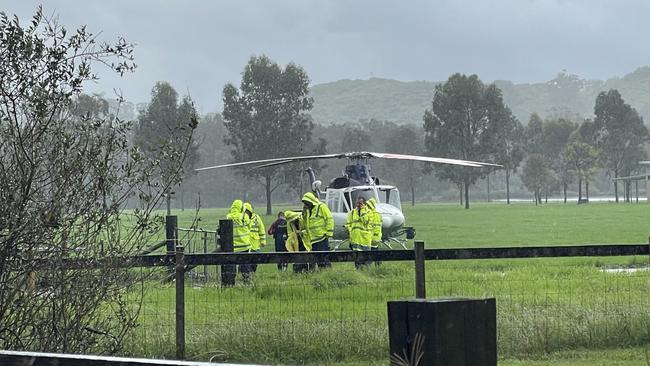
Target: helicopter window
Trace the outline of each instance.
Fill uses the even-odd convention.
[[[366,201],[376,196],[375,195],[374,190],[367,188],[368,189],[364,189],[354,190],[349,193],[350,199],[346,199],[346,200],[350,205],[350,207],[356,207],[356,201],[357,201],[359,197],[363,197]],[[345,194],[348,195],[348,193]]]
[[[341,196],[340,192],[336,191],[328,191],[327,198],[327,205],[331,212],[341,212]]]
[[[395,188],[391,188],[393,189],[383,189],[381,190],[383,194],[380,194],[381,200],[383,203],[387,203],[401,210],[401,202],[399,194],[399,191]]]

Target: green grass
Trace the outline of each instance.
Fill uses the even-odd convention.
[[[357,272],[351,263],[343,263],[325,271],[304,275],[277,272],[274,265],[260,266],[253,285],[222,289],[214,281],[194,282],[186,289],[186,333],[188,357],[192,359],[275,364],[340,364],[359,365],[388,363],[386,301],[414,295],[412,263],[388,263]],[[648,257],[622,257],[618,258],[572,258],[556,259],[444,261],[427,263],[427,297],[496,297],[498,307],[498,341],[500,365],[646,365],[645,350],[650,344],[650,272],[627,274],[604,273],[601,269],[614,266],[637,267],[648,264]],[[477,247],[606,243],[646,243],[650,226],[646,223],[649,206],[644,204],[534,205],[475,204],[469,211],[454,205],[431,205],[405,207],[408,223],[416,227],[419,239],[425,240],[428,247]],[[174,288],[152,280],[146,294],[140,327],[125,351],[128,355],[154,357],[174,357]],[[226,212],[222,208],[200,211],[202,226],[215,222]],[[188,211],[179,215],[179,226],[190,224]],[[270,223],[274,217],[265,217],[265,222]]]

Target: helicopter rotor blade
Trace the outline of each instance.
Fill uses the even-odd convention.
[[[236,163],[225,164],[207,167],[199,168],[195,169],[195,171],[200,171],[216,169],[220,168],[233,167],[245,166],[261,164],[255,168],[257,168],[289,163],[298,161],[302,161],[319,159],[342,158],[346,156],[343,154],[325,154],[323,155],[302,156],[296,157],[290,157],[267,159],[251,161]]]
[[[421,156],[401,154],[383,153],[377,153],[371,152],[371,156],[378,158],[388,159],[407,160],[437,163],[456,165],[472,167],[484,167],[488,166],[497,167],[504,167],[497,164],[463,160],[447,158],[442,158]]]
[[[348,153],[329,154],[305,156],[266,159],[236,163],[223,164],[214,166],[198,168],[194,171],[200,171],[216,169],[220,168],[249,166],[253,165],[253,169],[268,167],[300,161],[304,161],[320,159],[331,159],[336,158],[340,159],[345,158],[353,160],[376,158],[404,160],[408,160],[456,165],[472,167],[503,167],[497,164],[456,159],[420,156],[412,155],[387,153],[365,152],[346,152]]]

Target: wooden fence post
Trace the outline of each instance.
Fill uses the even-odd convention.
[[[424,249],[424,241],[415,241],[414,245],[415,257],[415,282],[416,298],[421,299],[427,298],[426,297],[425,266]]]
[[[219,236],[220,240],[221,252],[234,252],[233,241],[233,221],[225,219],[219,221]],[[221,285],[229,287],[235,285],[236,272],[236,265],[221,265]]]
[[[203,234],[203,253],[206,254],[208,253],[208,235],[207,231],[204,231]],[[203,267],[204,279],[207,283],[208,279],[208,266],[205,265]]]
[[[174,255],[178,241],[178,233],[177,216],[165,216],[165,227],[166,241],[165,239],[167,255]],[[168,269],[167,278],[174,276],[174,269],[171,265]]]
[[[184,327],[185,323],[185,309],[184,286],[184,279],[185,275],[183,246],[180,245],[176,246],[175,259],[176,264],[175,267],[176,301],[176,358],[182,361],[185,357],[185,331]]]

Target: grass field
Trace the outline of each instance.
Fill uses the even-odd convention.
[[[278,272],[274,265],[260,266],[253,285],[222,289],[213,281],[193,281],[186,290],[188,356],[193,359],[276,364],[330,364],[363,365],[388,363],[386,301],[414,296],[412,263],[387,263],[359,271],[346,262],[331,269],[305,275]],[[623,257],[619,258],[575,258],[559,259],[443,261],[427,263],[427,293],[429,297],[463,296],[472,297],[496,297],[498,306],[498,341],[500,365],[647,365],[646,350],[650,342],[650,293],[648,272],[608,273],[602,270],[611,267],[644,267],[648,262],[648,257]],[[608,243],[647,243],[650,226],[646,221],[650,207],[644,204],[556,204],[537,206],[526,204],[475,204],[469,211],[454,205],[432,205],[405,206],[408,224],[416,227],[418,239],[423,239],[428,247],[479,247]],[[131,355],[157,357],[174,357],[174,287],[152,281],[147,291],[141,320],[142,324],[126,352]],[[212,229],[226,210],[211,209],[200,212],[202,228]],[[190,212],[179,213],[179,226],[190,225]],[[274,217],[263,217],[268,225]]]

